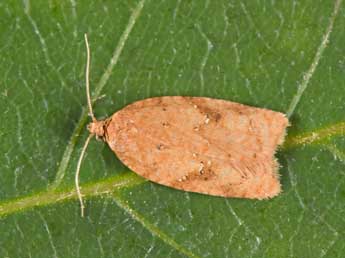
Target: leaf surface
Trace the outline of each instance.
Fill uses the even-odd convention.
[[[345,247],[342,239],[345,229],[344,213],[345,117],[345,85],[344,81],[345,55],[345,14],[343,1],[151,1],[28,1],[14,1],[0,2],[0,109],[1,167],[0,188],[0,257],[15,257],[342,257]],[[86,218],[81,218],[74,188],[74,176],[77,160],[87,135],[85,126],[88,121],[84,84],[86,56],[83,35],[88,33],[92,53],[91,72],[91,93],[94,99],[94,110],[98,118],[105,118],[133,101],[155,96],[174,95],[201,96],[220,98],[288,113],[291,122],[286,141],[277,154],[281,166],[280,171],[283,193],[274,199],[262,201],[221,198],[179,191],[148,182],[128,170],[102,142],[92,141],[82,166],[81,184],[86,204]]]

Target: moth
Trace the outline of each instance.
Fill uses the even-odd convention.
[[[279,194],[281,190],[278,173],[279,165],[274,156],[277,146],[283,143],[286,128],[290,123],[284,114],[266,109],[253,107],[225,100],[199,97],[169,96],[150,98],[135,102],[118,111],[105,120],[98,121],[93,114],[89,90],[89,75],[90,53],[88,41],[85,34],[87,53],[86,80],[86,89],[89,109],[92,121],[87,127],[90,133],[78,162],[76,177],[76,187],[81,207],[82,217],[84,208],[79,185],[79,176],[80,166],[87,146],[92,136],[96,136],[108,144],[111,149],[123,163],[133,171],[145,178],[153,182],[180,190],[218,196],[257,199],[271,198]]]

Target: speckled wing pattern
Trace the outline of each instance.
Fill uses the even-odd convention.
[[[112,115],[107,121],[105,140],[123,163],[136,173],[156,183],[182,190],[218,196],[261,199],[276,196],[281,190],[278,173],[278,164],[274,156],[277,146],[283,142],[288,121],[284,114],[265,109],[252,107],[228,101],[203,97],[195,97],[167,96],[146,99],[129,105]]]

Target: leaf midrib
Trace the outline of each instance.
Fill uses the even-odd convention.
[[[10,200],[0,202],[0,217],[9,215],[16,212],[21,211],[35,207],[38,207],[78,198],[77,197],[74,187],[71,187],[66,189],[60,189],[48,188],[47,190]],[[99,195],[113,193],[113,192],[132,187],[147,182],[147,181],[134,173],[128,172],[128,173],[107,178],[107,179],[89,183],[82,185],[82,192],[85,197],[94,197]],[[320,145],[325,143],[327,145],[329,139],[336,136],[345,136],[345,121],[333,125],[297,135],[296,136],[288,137],[285,143],[282,147],[282,150],[286,150],[302,146]]]
[[[0,203],[0,218],[16,212],[22,211],[36,207],[39,207],[53,204],[77,198],[76,190],[72,187],[70,187],[66,189],[60,189],[56,190],[51,188],[49,188],[45,191],[34,193],[30,195],[20,197],[12,200],[6,201]],[[123,175],[119,176],[114,176],[106,179],[91,183],[85,184],[81,188],[84,196],[95,196],[112,193],[117,190],[132,187],[139,184],[145,182],[145,180],[133,173],[128,172]]]
[[[75,147],[80,134],[87,120],[87,111],[84,107],[82,114],[69,143],[65,150],[56,178],[52,186],[45,191],[39,192],[28,196],[24,196],[8,201],[0,202],[0,217],[6,216],[19,211],[24,211],[36,207],[40,207],[77,198],[74,188],[62,189],[57,189],[63,178],[70,160],[70,158]],[[127,173],[124,175],[111,177],[104,180],[89,183],[82,186],[83,195],[90,197],[117,192],[146,182],[146,181],[133,173]],[[345,122],[339,122],[339,123],[315,130],[294,136],[288,137],[281,149],[284,150],[300,146],[322,144],[327,140],[334,136],[345,134]],[[128,24],[115,50],[109,65],[95,89],[94,99],[97,98],[104,87],[110,76],[111,72],[116,64],[131,30],[144,5],[145,0],[142,0],[133,11]],[[134,211],[130,215],[136,220],[140,222],[152,233],[156,235],[165,242],[189,257],[195,257],[195,255],[178,244],[168,236],[161,232],[156,232],[157,227],[150,227],[151,224],[143,217]],[[116,198],[116,201],[120,207],[128,212],[130,208],[123,199]]]
[[[120,191],[123,189],[127,189],[146,182],[148,182],[134,173],[129,172],[124,174],[115,176],[99,181],[86,184],[82,186],[83,195],[87,197],[94,197],[106,194],[112,194],[117,205],[124,210],[135,220],[140,223],[150,232],[179,252],[188,257],[197,258],[198,256],[180,244],[149,221],[139,213],[134,210],[121,198]],[[48,186],[47,190],[27,196],[20,197],[16,199],[0,203],[0,217],[4,217],[17,212],[28,210],[33,208],[46,206],[78,198],[75,189],[71,187],[63,190],[57,190]],[[323,143],[323,140],[331,138],[332,136],[343,135],[345,134],[345,122],[340,122],[340,123],[316,130],[291,137],[288,137],[282,148],[284,150],[295,147],[305,145],[310,145]]]

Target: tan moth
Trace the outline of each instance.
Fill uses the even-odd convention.
[[[186,191],[218,196],[257,199],[272,198],[280,193],[281,188],[277,171],[279,166],[274,156],[277,146],[283,142],[285,135],[285,130],[289,123],[287,117],[282,113],[260,108],[252,107],[229,101],[204,97],[169,96],[150,98],[135,102],[118,111],[108,118],[102,121],[98,121],[93,114],[89,89],[89,78],[90,52],[86,34],[85,36],[87,54],[86,77],[86,88],[89,111],[93,121],[87,127],[90,133],[86,141],[79,159],[75,180],[78,197],[81,205],[81,214],[84,215],[84,207],[79,184],[79,178],[80,166],[87,146],[92,136],[96,136],[106,142],[112,150],[125,165],[138,174],[149,180],[159,184]]]

